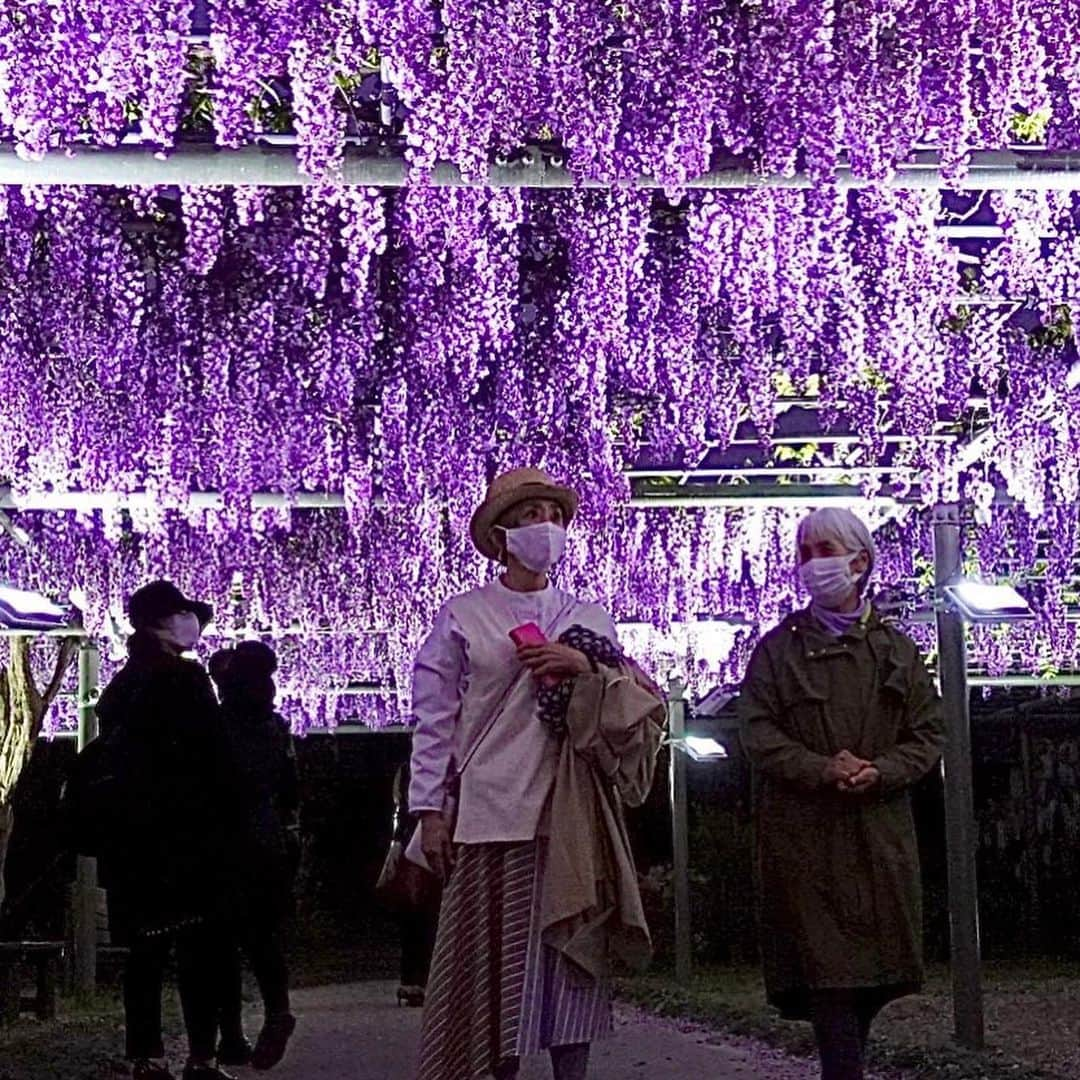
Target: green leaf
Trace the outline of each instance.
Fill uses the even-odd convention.
[[[1011,136],[1020,142],[1035,143],[1040,143],[1045,141],[1048,126],[1052,116],[1052,110],[1048,107],[1032,112],[1017,112],[1009,119],[1009,131]]]

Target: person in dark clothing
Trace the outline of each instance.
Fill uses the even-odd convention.
[[[799,523],[796,535],[798,572],[812,602],[765,634],[752,655],[738,701],[742,740],[755,774],[756,878],[759,892],[762,956],[768,1000],[788,1019],[810,1020],[818,1043],[823,1080],[863,1080],[868,1039],[875,1016],[892,1001],[918,990],[923,980],[922,895],[918,847],[911,803],[911,788],[938,765],[944,739],[941,703],[915,642],[883,619],[866,595],[877,549],[867,525],[847,509],[827,507],[813,511]]]
[[[206,604],[187,599],[173,584],[159,580],[136,591],[129,600],[129,616],[136,631],[128,642],[129,660],[103,692],[96,709],[102,736],[112,741],[121,774],[116,797],[123,804],[115,818],[126,824],[111,837],[100,861],[102,881],[108,891],[111,930],[129,949],[124,982],[127,1057],[132,1061],[135,1080],[170,1077],[161,1037],[161,995],[165,967],[175,947],[180,995],[190,1050],[183,1080],[230,1080],[230,1075],[214,1066],[216,927],[225,921],[230,894],[228,851],[232,815],[230,761],[213,692],[205,670],[182,655],[194,647],[213,612]]]
[[[241,881],[231,939],[225,943],[226,964],[220,988],[219,1013],[221,1040],[218,1050],[218,1064],[251,1064],[257,1069],[267,1069],[280,1062],[295,1026],[288,992],[288,971],[282,942],[283,926],[292,908],[292,883],[296,865],[299,780],[292,738],[286,721],[274,711],[276,656],[270,648],[258,642],[242,642],[231,650],[223,650],[211,656],[210,669],[221,698],[224,730],[238,781],[237,794],[242,810],[242,828],[234,854]],[[264,1007],[264,1026],[253,1050],[244,1035],[241,1020],[241,950],[247,957],[259,987]]]

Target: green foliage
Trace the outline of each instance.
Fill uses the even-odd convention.
[[[212,84],[214,69],[213,55],[208,49],[197,47],[191,51],[185,67],[188,85],[180,129],[187,134],[207,134],[213,130],[214,104]],[[258,78],[256,91],[244,109],[258,131],[277,134],[285,134],[294,132],[294,119],[291,103],[276,87],[272,79]],[[354,97],[366,77],[379,71],[381,58],[378,48],[372,45],[366,50],[355,70],[344,67],[336,57],[330,57],[336,68],[333,75],[337,106],[343,111],[352,111]],[[141,108],[137,100],[125,103],[125,114],[131,122],[141,118]]]
[[[290,105],[276,90],[272,84],[258,79],[260,89],[258,94],[250,101],[245,110],[258,130],[272,133],[283,134],[293,131],[293,119]]]
[[[185,69],[187,75],[188,87],[181,122],[181,132],[188,134],[207,134],[213,131],[213,97],[210,87],[214,69],[214,60],[209,50],[195,48],[189,56]]]
[[[814,465],[820,451],[820,445],[814,442],[809,442],[801,445],[783,444],[773,447],[773,458],[776,463],[795,463],[801,466],[809,467]]]
[[[1074,339],[1074,327],[1071,314],[1071,307],[1067,304],[1054,305],[1051,321],[1041,326],[1032,332],[1029,339],[1033,347],[1050,351],[1062,349]]]
[[[865,362],[860,371],[860,378],[865,384],[876,391],[881,394],[887,394],[891,388],[891,384],[884,374],[872,365]]]
[[[788,371],[784,370],[777,370],[772,373],[772,383],[776,395],[781,398],[803,396],[813,398],[820,396],[820,375],[815,373],[806,377],[801,386],[797,384]]]
[[[935,570],[933,560],[922,553],[917,553],[914,560],[915,574],[915,582],[920,591],[932,589],[935,581]]]
[[[1033,112],[1017,112],[1009,120],[1009,133],[1016,141],[1026,143],[1041,143],[1045,141],[1048,126],[1052,116],[1051,108],[1047,107]]]
[[[787,371],[775,371],[772,376],[772,380],[775,393],[780,397],[791,397],[796,396],[795,385],[794,381]]]
[[[941,330],[959,334],[966,332],[973,318],[973,309],[968,305],[961,305],[954,314],[944,319],[940,324]]]

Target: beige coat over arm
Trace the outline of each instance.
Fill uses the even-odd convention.
[[[562,743],[546,828],[548,855],[541,899],[541,922],[545,941],[597,978],[609,976],[615,960],[637,971],[646,967],[651,957],[651,945],[622,808],[642,805],[651,789],[666,720],[665,705],[630,666],[578,677],[567,715],[568,732]]]

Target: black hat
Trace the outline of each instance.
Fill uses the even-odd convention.
[[[273,675],[277,668],[277,657],[273,649],[261,642],[249,640],[238,643],[233,650],[228,670],[230,676],[254,678],[264,678]]]
[[[202,628],[212,620],[213,610],[210,605],[186,598],[176,586],[170,582],[159,580],[143,586],[131,595],[128,602],[128,611],[131,624],[138,630],[161,621],[175,614],[187,612],[194,613]]]
[[[269,646],[257,641],[243,641],[231,648],[218,650],[210,656],[207,666],[208,672],[215,683],[220,687],[230,684],[249,683],[254,680],[269,678],[277,669],[277,656]]]

